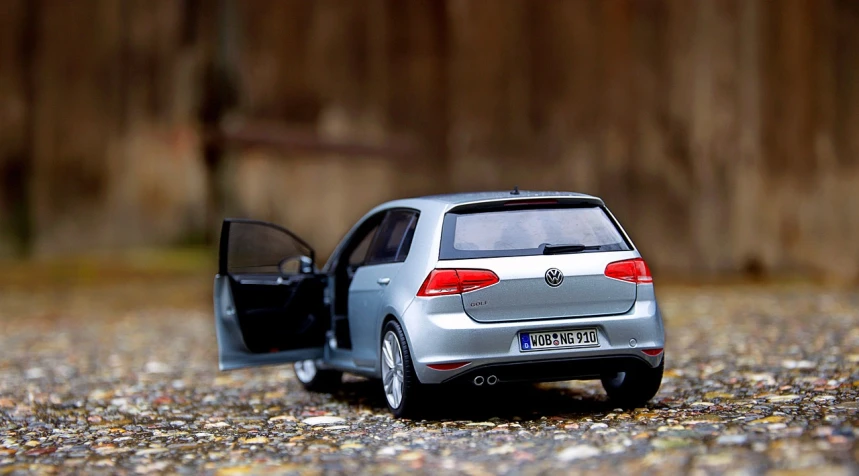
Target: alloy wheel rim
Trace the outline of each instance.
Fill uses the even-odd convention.
[[[396,335],[393,331],[388,331],[383,339],[382,348],[382,373],[384,389],[387,400],[390,406],[395,409],[401,405],[403,396],[404,376],[404,368],[402,350],[398,339]]]
[[[302,360],[304,361],[299,361],[294,364],[294,370],[297,377],[301,382],[306,383],[312,381],[316,374],[317,370],[314,360]]]

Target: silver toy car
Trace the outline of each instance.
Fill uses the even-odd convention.
[[[388,405],[395,416],[412,416],[426,404],[427,390],[458,384],[488,387],[507,382],[600,379],[610,398],[623,406],[643,405],[658,392],[664,369],[664,328],[649,269],[625,232],[598,197],[566,192],[513,192],[455,194],[391,201],[372,209],[348,232],[321,270],[316,267],[314,250],[296,235],[272,223],[238,219],[224,220],[220,241],[219,268],[214,285],[215,318],[221,370],[294,361],[296,377],[310,390],[336,389],[344,371],[381,380]]]

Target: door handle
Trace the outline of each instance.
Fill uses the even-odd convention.
[[[390,282],[390,278],[385,277],[377,279],[377,283],[380,285],[388,285]]]

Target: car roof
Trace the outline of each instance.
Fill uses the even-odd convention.
[[[513,194],[510,190],[500,191],[457,193],[426,196],[393,200],[378,205],[364,215],[345,236],[331,256],[337,255],[341,247],[362,224],[370,217],[382,212],[398,208],[413,209],[427,215],[432,219],[428,220],[440,228],[443,215],[459,206],[486,202],[537,199],[579,199],[585,202],[603,206],[603,201],[598,197],[580,193],[559,191],[536,191],[516,190],[517,194]],[[330,257],[322,271],[326,272],[332,262]],[[424,224],[427,220],[421,220]]]

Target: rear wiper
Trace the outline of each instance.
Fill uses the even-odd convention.
[[[593,250],[597,250],[601,249],[601,245],[596,245],[588,246],[580,244],[560,244],[556,245],[550,244],[544,244],[541,246],[542,250],[542,254],[547,255],[555,254],[574,253]]]

